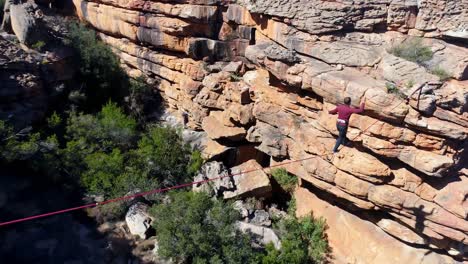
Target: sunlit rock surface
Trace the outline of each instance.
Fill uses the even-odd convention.
[[[244,146],[254,146],[259,152],[269,156],[271,165],[289,161],[307,159],[284,167],[301,178],[301,189],[297,190],[298,215],[313,212],[328,219],[329,234],[336,263],[455,263],[455,259],[461,260],[468,247],[467,194],[466,155],[468,124],[468,59],[467,38],[468,1],[411,1],[353,1],[199,0],[156,1],[130,0],[73,0],[79,17],[100,32],[101,39],[112,47],[133,75],[143,75],[151,79],[165,100],[168,110],[193,130],[204,130],[207,138],[203,153],[206,158],[216,157],[230,149],[245,157],[236,164],[258,157],[258,153],[242,150]],[[337,135],[335,119],[327,112],[347,96],[351,97],[354,106],[366,97],[366,112],[351,118],[348,135],[354,146],[342,148],[338,155],[330,155]],[[431,59],[421,65],[390,54],[389,49],[413,36],[423,37],[422,43],[430,48],[434,54]],[[245,182],[246,191],[270,192],[267,176],[262,174],[256,184]],[[437,67],[445,71],[449,79],[443,82],[434,72]],[[251,162],[240,165],[240,171],[261,165]],[[390,81],[398,87],[398,93],[387,92]]]

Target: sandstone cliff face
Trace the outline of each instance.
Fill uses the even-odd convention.
[[[462,258],[468,247],[468,184],[466,149],[468,126],[467,102],[468,98],[468,61],[467,36],[468,2],[451,0],[394,1],[311,1],[241,0],[237,1],[203,0],[146,1],[140,0],[73,0],[79,17],[98,30],[103,41],[110,45],[119,56],[131,75],[149,77],[165,99],[168,109],[177,116],[188,115],[187,126],[195,130],[204,130],[209,138],[204,151],[207,158],[216,157],[234,146],[243,155],[257,155],[241,149],[254,145],[257,150],[271,157],[271,164],[291,160],[308,159],[285,167],[301,178],[303,188],[298,196],[299,208],[322,210],[321,203],[308,203],[307,192],[313,191],[350,212],[367,219],[365,230],[378,230],[368,238],[375,247],[383,247],[376,238],[400,245],[382,255],[362,254],[351,260],[345,256],[343,262],[374,263],[395,263],[395,259],[385,256],[402,254],[415,263],[447,263],[446,257],[428,251],[439,249],[446,254]],[[348,137],[354,140],[353,147],[345,147],[335,156],[330,154],[336,137],[335,118],[326,112],[349,95],[355,105],[366,97],[366,113],[352,117]],[[430,60],[420,65],[392,55],[387,50],[407,39],[411,36],[424,36],[423,43],[435,53]],[[450,76],[448,81],[441,81],[430,69],[443,68]],[[400,89],[397,94],[387,92],[388,82],[396,83]],[[331,241],[336,254],[344,255],[337,238]],[[332,231],[341,225],[340,221],[330,221]],[[419,250],[407,253],[415,245]]]

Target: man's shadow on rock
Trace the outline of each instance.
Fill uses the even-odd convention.
[[[423,233],[425,226],[424,227],[424,222],[427,216],[432,215],[434,211],[434,207],[431,211],[432,212],[425,212],[424,209],[425,208],[424,205],[421,205],[417,208],[412,208],[413,214],[416,218],[415,230],[419,233]]]

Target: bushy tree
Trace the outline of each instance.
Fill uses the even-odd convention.
[[[134,153],[136,159],[140,167],[150,174],[154,175],[158,175],[164,185],[168,186],[183,182],[188,182],[191,178],[187,169],[189,165],[191,152],[189,147],[184,143],[180,134],[175,129],[168,127],[154,126],[149,128],[149,130],[141,139],[138,143],[138,147]]]
[[[159,254],[167,258],[172,258],[178,262],[189,263],[231,264],[238,263],[253,263],[256,259],[256,254],[251,247],[249,237],[240,233],[235,227],[234,222],[239,219],[239,214],[230,205],[223,202],[211,199],[206,193],[184,192],[175,192],[170,194],[170,203],[157,205],[151,208],[150,212],[155,218],[154,226],[157,233],[159,245]]]
[[[81,177],[81,181],[88,191],[92,193],[114,194],[118,194],[115,186],[116,180],[124,171],[124,158],[119,149],[113,149],[112,153],[98,152],[89,154],[85,158],[86,170]]]
[[[114,103],[107,103],[97,115],[71,112],[68,118],[65,137],[66,142],[65,147],[61,150],[64,168],[68,174],[78,179],[86,167],[85,157],[94,153],[110,153],[116,148],[124,151],[130,148],[134,142],[137,135],[136,126],[136,121],[132,118],[128,116]]]
[[[194,150],[191,155],[189,165],[187,169],[187,173],[190,175],[194,175],[199,171],[202,166],[204,162],[204,160],[200,151],[198,150]]]
[[[156,92],[148,85],[143,77],[140,77],[135,79],[130,79],[129,91],[129,95],[126,99],[126,103],[131,114],[136,118],[142,122],[144,122],[150,117],[149,115],[152,111],[157,112],[161,109],[157,108],[160,104],[160,98]]]
[[[72,23],[69,28],[68,40],[68,44],[75,49],[77,56],[77,63],[80,68],[78,79],[81,80],[87,97],[86,102],[86,108],[93,109],[99,107],[108,100],[121,101],[124,96],[128,93],[129,79],[121,68],[118,57],[113,53],[111,49],[98,39],[95,31],[88,28],[82,24]]]
[[[137,124],[135,120],[124,113],[123,110],[114,103],[110,102],[105,105],[97,115],[86,114],[73,112],[70,114],[66,130],[66,137],[71,140],[83,140],[87,143],[89,147],[100,150],[104,150],[114,148],[118,148],[125,149],[130,147],[135,138],[137,133],[136,128]]]
[[[266,247],[267,253],[262,260],[262,264],[291,264],[314,263],[324,263],[328,249],[328,243],[325,236],[325,221],[322,219],[315,219],[310,216],[298,219],[294,218],[285,218],[278,223],[277,228],[280,234],[282,246],[280,250],[275,249],[271,244]]]
[[[0,155],[3,160],[10,162],[16,160],[27,160],[38,153],[40,149],[40,137],[39,133],[30,133],[30,128],[23,129],[16,132],[13,127],[6,122],[0,119]]]
[[[280,169],[276,169],[272,170],[271,174],[272,176],[281,187],[281,188],[287,192],[292,192],[295,188],[297,184],[298,180],[296,176],[288,173],[286,169],[282,168],[278,168]]]
[[[64,167],[68,174],[79,180],[83,187],[92,194],[102,194],[108,197],[123,195],[130,191],[138,189],[142,191],[156,188],[162,185],[171,186],[190,181],[191,177],[200,166],[203,161],[199,153],[194,152],[184,143],[180,134],[175,129],[161,126],[149,126],[148,130],[138,133],[135,119],[125,114],[115,103],[108,103],[96,115],[72,112],[68,119],[65,136],[66,140],[65,147],[61,150]],[[136,140],[140,136],[140,140]]]

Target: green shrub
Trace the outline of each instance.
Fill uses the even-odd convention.
[[[262,261],[263,264],[291,264],[314,263],[324,263],[328,252],[328,243],[325,234],[326,225],[324,219],[315,219],[309,216],[300,219],[292,218],[286,218],[279,222],[276,227],[280,235],[282,246],[280,250],[275,249],[271,244],[266,247],[267,252]]]
[[[293,197],[288,203],[288,207],[287,211],[289,215],[294,216],[296,215],[296,211],[297,207],[296,199]]]
[[[40,133],[31,133],[28,129],[21,131],[14,131],[13,127],[6,122],[0,119],[0,158],[8,162],[11,162],[17,160],[28,160],[40,151]]]
[[[150,190],[162,186],[172,186],[190,181],[194,173],[198,171],[203,161],[199,152],[192,152],[189,146],[183,142],[181,135],[177,130],[167,127],[149,126],[148,130],[138,134],[136,120],[127,115],[114,103],[107,103],[100,112],[94,115],[71,112],[68,118],[64,142],[65,147],[60,150],[63,167],[67,174],[79,181],[86,191],[95,194],[101,194],[107,197],[122,195],[135,189]],[[51,115],[50,124],[59,122],[59,116]]]
[[[421,38],[410,38],[402,43],[393,47],[389,51],[389,53],[407,60],[420,64],[429,60],[432,58],[433,54],[432,50],[428,47],[423,44]]]
[[[199,171],[202,166],[204,162],[201,152],[198,150],[194,150],[191,155],[190,160],[190,162],[187,170],[188,174],[193,175],[194,175]]]
[[[89,154],[85,158],[85,163],[88,169],[81,175],[81,183],[88,191],[94,194],[104,194],[105,196],[116,195],[116,185],[115,187],[116,180],[124,171],[124,157],[119,149],[115,149],[110,153],[98,152]]]
[[[48,118],[47,119],[47,123],[49,128],[55,128],[59,126],[62,122],[62,120],[60,116],[54,111],[50,117]]]
[[[80,69],[78,79],[82,83],[87,96],[86,105],[87,109],[97,109],[103,104],[110,99],[117,102],[121,102],[126,94],[128,94],[129,80],[127,76],[121,68],[119,59],[112,51],[109,47],[97,39],[96,33],[92,30],[80,24],[72,23],[69,27],[68,41],[66,42],[77,52],[77,63]]]
[[[67,138],[71,140],[82,141],[87,144],[86,148],[102,150],[110,149],[115,147],[124,148],[130,147],[136,135],[136,121],[132,118],[126,115],[121,108],[114,103],[110,102],[105,105],[97,115],[84,114],[73,112],[69,115],[66,131],[67,129]]]
[[[171,258],[177,263],[233,263],[252,263],[255,259],[256,255],[251,246],[249,237],[240,233],[233,224],[239,219],[239,214],[230,205],[220,201],[214,200],[204,193],[184,192],[175,192],[170,194],[170,203],[157,205],[151,208],[150,212],[157,220],[154,225],[158,237],[159,253],[162,257]]]
[[[23,137],[23,139],[11,138],[8,141],[7,139],[5,149],[3,152],[3,156],[7,161],[22,160],[27,160],[37,154],[40,149],[39,143],[40,141],[40,133],[33,133],[33,134]]]
[[[31,46],[32,48],[36,50],[41,51],[42,49],[46,44],[44,41],[39,41],[37,42]]]
[[[189,146],[184,143],[180,134],[175,129],[168,127],[150,127],[149,131],[144,135],[138,143],[138,147],[134,153],[137,158],[141,168],[153,175],[157,175],[158,177],[164,185],[169,186],[174,185],[178,183],[187,182],[191,180],[187,167],[190,162],[190,158],[191,152]]]
[[[241,76],[236,73],[232,73],[230,76],[232,82],[238,82],[244,79],[243,78],[242,76]]]
[[[131,114],[135,116],[139,120],[143,122],[145,121],[145,114],[151,111],[156,111],[155,106],[158,105],[158,102],[154,92],[153,91],[150,86],[146,83],[145,79],[140,77],[140,78],[130,80],[129,92],[130,92],[128,99],[128,104]]]
[[[399,93],[399,89],[396,84],[391,83],[387,82],[386,85],[387,93],[391,94],[395,94]]]
[[[387,82],[386,85],[387,93],[389,94],[393,94],[398,97],[404,100],[405,100],[408,98],[406,94],[403,93],[397,85],[393,83]],[[413,84],[411,80],[408,84],[407,82],[407,88],[410,88],[409,85],[414,85],[414,82]]]
[[[296,176],[288,173],[286,169],[282,168],[278,168],[280,169],[276,169],[272,170],[271,174],[273,177],[278,183],[286,192],[293,192],[298,182],[298,180]]]
[[[451,75],[446,71],[438,66],[431,70],[431,73],[439,77],[440,81],[445,81],[451,78]]]
[[[100,112],[95,115],[72,112],[69,115],[66,124],[64,140],[64,146],[60,151],[62,163],[67,175],[71,176],[76,181],[80,178],[82,173],[86,171],[87,167],[85,160],[87,156],[96,153],[111,153],[114,149],[118,149],[123,152],[131,148],[135,143],[137,135],[136,126],[136,121],[123,113],[122,109],[113,103],[109,103],[102,107]]]

